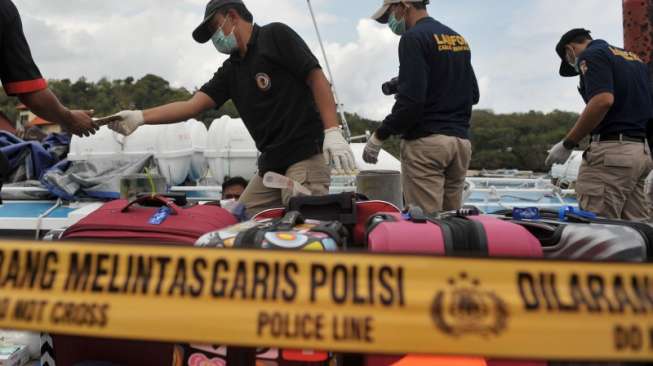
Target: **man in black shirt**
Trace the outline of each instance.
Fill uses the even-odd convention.
[[[608,218],[647,222],[649,216],[645,186],[645,181],[653,166],[650,149],[646,141],[647,126],[653,118],[653,93],[647,67],[636,54],[611,45],[602,40],[593,40],[588,29],[573,29],[562,37],[556,48],[556,52],[562,61],[559,73],[564,77],[580,76],[580,93],[587,106],[568,135],[550,151],[546,164],[565,163],[578,143],[587,136],[591,137],[591,147],[586,151],[576,184],[576,190],[581,208]]]
[[[392,111],[369,141],[364,154],[364,160],[369,163],[376,163],[383,141],[393,135],[402,136],[401,154],[404,197],[407,205],[420,206],[428,212],[457,209],[461,207],[464,184],[471,157],[471,146],[469,135],[472,106],[479,102],[479,92],[476,78],[471,62],[471,53],[467,41],[454,31],[429,16],[426,7],[428,0],[385,0],[382,7],[372,18],[383,24],[387,23],[394,33],[401,36],[399,47],[400,67],[396,103]]]
[[[25,37],[19,12],[11,0],[0,0],[0,76],[5,92],[11,96],[17,96],[22,103],[29,107],[32,112],[43,119],[59,124],[66,130],[74,134],[87,136],[95,132],[91,115],[92,111],[72,111],[64,107],[53,93],[48,89],[46,80],[42,78],[39,70],[32,58],[31,52]]]
[[[249,215],[287,203],[292,192],[288,190],[279,191],[263,186],[262,176],[269,171],[283,174],[305,186],[315,195],[328,193],[331,172],[325,160],[329,161],[338,173],[352,174],[355,169],[353,155],[340,130],[336,112],[336,106],[330,86],[317,60],[303,40],[289,27],[278,22],[261,27],[253,23],[253,17],[241,0],[211,0],[207,6],[204,20],[193,34],[195,41],[202,43],[212,40],[216,48],[230,57],[207,83],[188,101],[174,103],[144,111],[124,111],[118,114],[123,120],[109,125],[115,131],[128,135],[141,125],[172,123],[187,120],[206,110],[222,106],[229,98],[233,101],[261,153],[259,160],[259,174],[250,182],[241,199]]]

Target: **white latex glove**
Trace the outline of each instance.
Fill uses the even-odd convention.
[[[143,112],[139,110],[135,111],[122,111],[113,116],[121,117],[121,120],[109,123],[108,127],[112,130],[125,136],[129,136],[134,132],[141,126],[145,124]]]
[[[567,149],[564,145],[564,141],[562,141],[557,144],[549,151],[549,155],[546,160],[545,165],[550,168],[553,164],[565,164],[572,154],[573,150]]]
[[[335,170],[337,174],[354,175],[357,169],[352,150],[342,134],[339,127],[335,127],[325,131],[325,137],[323,149],[325,161]]]
[[[369,139],[363,153],[363,159],[366,163],[371,164],[378,164],[378,157],[383,144],[383,141],[377,138],[376,133],[375,133]]]

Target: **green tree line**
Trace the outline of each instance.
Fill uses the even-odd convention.
[[[96,116],[100,117],[110,115],[124,110],[139,109],[145,109],[176,101],[186,100],[192,96],[192,92],[184,88],[176,88],[171,86],[169,82],[158,76],[149,74],[138,80],[131,77],[123,79],[110,80],[103,78],[96,82],[91,82],[83,78],[73,81],[68,79],[58,80],[49,80],[49,87],[58,97],[63,104],[72,109],[94,109]],[[238,113],[233,103],[230,101],[218,110],[207,111],[197,118],[208,124],[215,119],[225,115],[237,117]],[[8,97],[3,93],[0,97],[0,111],[4,112],[11,120],[16,120],[17,113],[16,106],[18,102],[17,98]]]
[[[527,113],[497,114],[489,110],[477,110],[473,112],[471,136],[474,152],[471,169],[514,169],[540,171],[545,171],[544,161],[551,146],[562,139],[578,118],[576,113],[557,111],[546,113],[532,111]],[[137,80],[131,77],[114,80],[102,79],[96,82],[87,81],[84,77],[74,81],[67,79],[49,81],[49,86],[67,107],[79,109],[94,109],[97,116],[105,116],[127,109],[145,109],[171,102],[189,99],[193,92],[183,88],[172,87],[169,82],[158,76],[149,74]],[[346,116],[353,136],[363,135],[368,131],[373,132],[381,122],[364,118],[356,114],[347,113]],[[205,112],[197,118],[208,125],[214,120],[224,115],[238,118],[238,111],[230,100],[219,109]],[[0,111],[4,112],[11,120],[16,120],[17,115],[16,106],[18,102],[16,98],[8,97],[3,93],[0,97]],[[398,158],[400,140],[394,137],[383,147]]]
[[[471,165],[471,169],[479,170],[484,169],[515,169],[542,172],[548,171],[544,164],[548,151],[555,143],[561,141],[577,120],[578,114],[569,112],[557,111],[546,113],[533,111],[526,113],[498,114],[488,110],[475,110],[472,117],[471,139],[474,152]],[[353,135],[362,135],[367,131],[371,132],[380,125],[380,121],[373,121],[354,114],[347,114],[346,116]],[[394,155],[399,157],[400,143],[399,138],[393,138],[384,144],[384,148]]]

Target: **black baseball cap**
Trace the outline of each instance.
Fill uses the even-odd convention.
[[[209,29],[209,24],[218,10],[223,7],[229,5],[239,4],[244,5],[243,0],[210,0],[206,7],[204,19],[202,23],[194,30],[193,35],[194,40],[200,43],[205,43],[213,37],[213,32]]]
[[[580,75],[574,68],[574,67],[567,62],[566,57],[566,46],[573,41],[577,37],[585,35],[590,36],[591,31],[584,29],[580,28],[576,28],[569,31],[563,35],[556,47],[556,53],[558,54],[562,61],[559,72],[561,76],[566,77],[572,77]]]

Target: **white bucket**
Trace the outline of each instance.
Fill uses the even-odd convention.
[[[189,174],[193,155],[193,150],[190,130],[186,123],[178,123],[163,126],[161,131],[158,136],[156,145],[157,147],[155,155],[159,168],[160,174],[165,177],[170,186],[180,185],[184,183]]]
[[[241,119],[233,119],[227,116],[214,120],[209,130],[208,144],[205,154],[213,177],[219,184],[223,183],[226,177],[234,177],[239,176],[249,180],[253,178],[257,170],[257,162],[259,154],[254,141],[250,135],[245,125]]]

